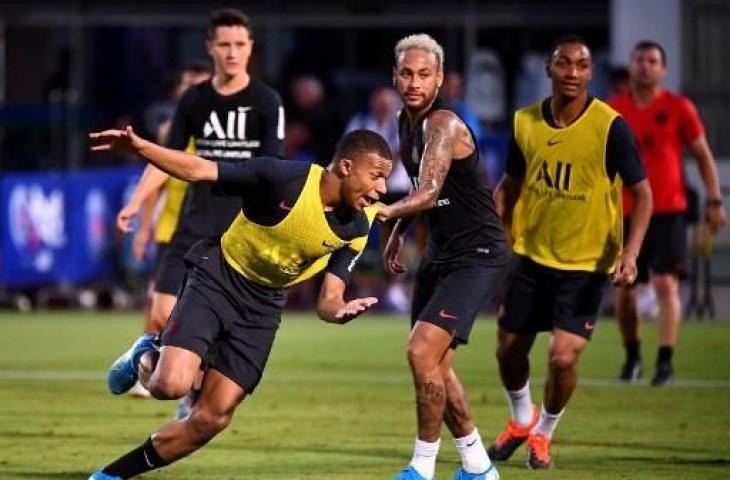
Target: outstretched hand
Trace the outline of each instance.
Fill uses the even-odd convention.
[[[360,315],[369,309],[378,302],[378,299],[374,297],[368,297],[364,298],[360,298],[349,301],[335,313],[335,320],[339,323],[346,323]]]
[[[93,132],[88,135],[94,144],[90,147],[92,151],[115,151],[129,153],[137,153],[142,147],[144,140],[135,134],[131,126],[127,126],[125,130],[113,129],[97,132]]]

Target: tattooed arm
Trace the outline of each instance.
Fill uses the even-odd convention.
[[[392,218],[399,218],[412,216],[435,206],[444,183],[451,164],[458,135],[463,125],[456,115],[449,111],[443,110],[438,110],[430,114],[424,125],[425,148],[421,162],[421,167],[418,180],[418,187],[405,197],[394,203],[379,210],[377,218],[382,221],[386,221]]]

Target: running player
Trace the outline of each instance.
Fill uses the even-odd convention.
[[[424,33],[403,38],[395,47],[394,83],[405,105],[399,119],[401,158],[413,184],[413,190],[408,196],[378,211],[378,218],[384,221],[399,217],[383,254],[385,269],[394,274],[405,272],[397,255],[410,221],[420,213],[425,218],[429,232],[427,252],[418,269],[412,305],[412,327],[407,354],[415,386],[418,429],[412,461],[396,478],[403,480],[433,479],[442,423],[446,424],[453,436],[463,464],[456,472],[456,479],[498,479],[499,475],[488,457],[471,414],[465,391],[453,368],[457,347],[468,342],[470,332],[477,313],[499,287],[509,254],[505,235],[495,210],[484,164],[480,158],[476,139],[464,121],[436,95],[443,81],[443,48],[432,38]]]
[[[641,155],[653,193],[653,212],[645,241],[638,258],[638,283],[652,283],[658,302],[658,348],[652,385],[659,386],[672,382],[674,369],[672,363],[673,349],[678,336],[681,313],[679,278],[684,273],[687,261],[687,229],[685,215],[687,204],[682,160],[683,148],[686,144],[697,162],[706,189],[705,218],[712,231],[716,233],[726,222],[726,213],[723,207],[717,168],[704,132],[704,128],[693,103],[687,98],[664,89],[661,82],[666,73],[666,54],[661,45],[651,41],[641,41],[634,48],[630,60],[630,92],[610,98],[609,104],[625,117],[638,142]],[[636,291],[631,285],[616,289],[616,313],[626,352],[626,359],[620,374],[620,380],[628,382],[636,381],[642,374],[640,347],[640,319],[636,301]],[[631,200],[625,196],[625,214],[631,211]]]
[[[185,256],[192,265],[182,295],[162,334],[159,355],[155,350],[154,335],[145,334],[111,367],[108,384],[113,393],[124,393],[138,378],[157,399],[180,398],[190,390],[199,367],[205,368],[201,392],[189,415],[161,428],[138,447],[90,476],[90,480],[116,480],[129,478],[172,463],[200,448],[228,425],[238,404],[257,388],[279,325],[287,288],[325,270],[317,306],[318,315],[326,322],[346,323],[376,304],[376,297],[342,300],[350,272],[365,246],[377,206],[373,206],[386,191],[385,181],[393,166],[388,144],[376,133],[360,130],[346,134],[338,144],[330,171],[313,164],[261,157],[243,163],[217,162],[164,148],[138,138],[130,128],[92,134],[96,150],[115,149],[141,154],[167,173],[190,182],[206,183],[237,200],[238,215],[220,240],[202,240]]]
[[[589,96],[587,91],[593,68],[591,53],[584,40],[572,36],[559,39],[552,50],[547,65],[547,72],[552,82],[552,95],[516,112],[505,174],[495,193],[498,208],[506,228],[512,233],[515,267],[499,321],[497,358],[511,413],[508,425],[489,448],[490,458],[505,461],[523,442],[527,441],[527,466],[542,470],[553,466],[549,447],[554,430],[576,385],[578,361],[592,334],[608,277],[613,274],[615,283],[622,285],[633,282],[636,274],[636,260],[651,212],[651,193],[628,125],[616,112],[603,102]],[[552,335],[542,409],[533,406],[530,394],[529,375],[529,352],[539,331],[550,331]],[[635,203],[629,236],[622,250],[621,182],[628,188]]]

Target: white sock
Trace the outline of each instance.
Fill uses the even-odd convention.
[[[530,393],[529,379],[521,389],[513,391],[509,390],[505,390],[508,400],[512,417],[519,424],[525,426],[529,425],[531,423],[533,416],[533,405]]]
[[[483,444],[477,429],[475,428],[471,434],[463,437],[454,439],[457,451],[459,452],[464,470],[469,473],[476,474],[485,472],[489,467],[491,463]]]
[[[555,415],[548,412],[543,404],[541,411],[540,419],[530,433],[541,434],[551,438],[555,429],[556,429],[558,422],[565,410],[565,408]]]
[[[426,442],[416,438],[413,457],[410,464],[419,474],[428,480],[432,480],[434,476],[436,460],[440,446],[440,439],[437,439],[436,442]]]

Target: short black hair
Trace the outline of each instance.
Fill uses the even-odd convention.
[[[253,37],[252,25],[248,16],[240,10],[232,8],[223,8],[211,11],[208,28],[208,38],[210,39],[214,38],[216,28],[223,26],[241,26],[247,29],[250,37]]]
[[[579,44],[585,46],[588,50],[592,58],[592,51],[590,46],[586,40],[579,35],[571,34],[566,34],[559,37],[553,42],[549,52],[548,53],[546,62],[548,66],[552,62],[553,56],[557,49],[561,46],[567,44]]]
[[[655,49],[659,51],[661,57],[662,65],[666,67],[667,63],[666,53],[663,47],[658,42],[650,40],[642,40],[637,43],[634,47],[632,52],[635,53],[639,51],[650,49]]]
[[[333,162],[336,162],[343,158],[347,158],[352,159],[359,155],[369,153],[375,153],[381,157],[392,161],[392,153],[388,144],[382,136],[370,130],[361,129],[349,132],[344,135],[337,144],[333,158]]]
[[[210,65],[207,61],[201,60],[196,60],[190,62],[186,64],[182,70],[184,72],[188,72],[196,74],[211,73],[211,69]]]

